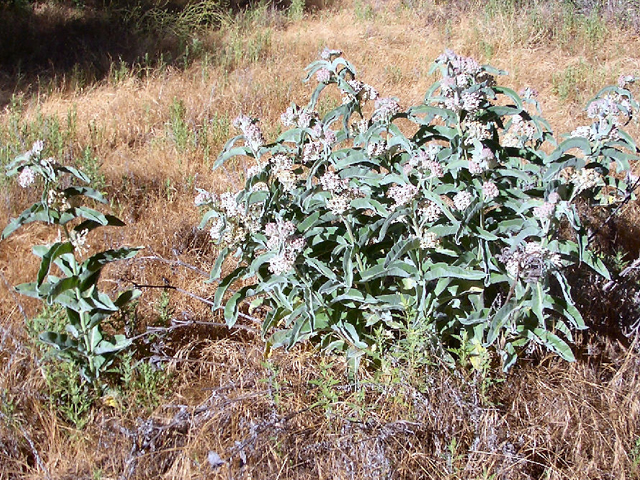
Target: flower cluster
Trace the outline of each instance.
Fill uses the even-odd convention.
[[[319,179],[321,185],[324,190],[332,193],[331,198],[327,200],[326,204],[328,209],[335,215],[343,215],[348,209],[352,200],[363,196],[363,192],[358,188],[349,186],[349,180],[340,178],[335,172],[327,171]]]
[[[441,241],[439,237],[435,233],[431,232],[424,232],[420,237],[420,249],[431,249],[436,248],[440,245]]]
[[[324,60],[330,60],[341,55],[342,51],[341,50],[331,49],[325,47],[320,54],[320,57]]]
[[[537,132],[535,125],[521,115],[514,115],[512,118],[510,127],[503,139],[504,146],[511,147],[517,147],[522,148],[529,142],[535,139]]]
[[[47,204],[48,208],[55,210],[61,211],[65,211],[71,208],[67,198],[63,192],[59,192],[53,189],[48,191],[47,200]]]
[[[367,146],[367,153],[369,157],[376,157],[384,155],[388,149],[386,140],[381,139],[379,140],[370,142]]]
[[[243,240],[248,233],[255,233],[260,230],[264,204],[260,202],[254,203],[247,206],[238,203],[237,196],[229,192],[218,195],[199,188],[195,202],[197,206],[209,206],[215,213],[213,224],[209,230],[209,234],[215,243],[229,245],[235,244]],[[266,188],[266,184],[262,184]]]
[[[293,103],[281,116],[281,121],[284,126],[296,126],[299,128],[308,128],[321,121],[317,112],[308,110]]]
[[[26,188],[35,182],[35,175],[33,170],[27,165],[21,172],[18,178],[18,183],[22,188]]]
[[[409,173],[415,169],[419,173],[421,177],[428,178],[441,178],[444,174],[443,167],[437,160],[437,156],[441,149],[441,147],[434,144],[430,144],[423,150],[419,150],[418,153],[412,156],[404,167],[405,173]]]
[[[453,203],[455,208],[459,211],[463,211],[467,209],[471,204],[473,200],[473,196],[470,192],[466,191],[461,191],[456,194],[453,199]]]
[[[395,115],[400,111],[400,107],[398,101],[392,98],[378,98],[375,102],[375,110],[372,117],[373,121],[383,121],[387,122]]]
[[[496,184],[490,181],[485,181],[482,185],[482,192],[485,200],[490,200],[495,198],[499,196],[499,190]]]
[[[423,220],[430,223],[437,221],[440,217],[442,213],[442,210],[439,205],[431,201],[427,201],[420,204],[417,210],[418,213]]]
[[[533,212],[533,216],[541,220],[546,220],[551,218],[554,214],[557,205],[560,200],[560,196],[557,192],[553,192],[549,194],[546,202],[545,202],[540,206],[534,207]]]
[[[506,271],[511,277],[525,281],[527,283],[537,283],[544,277],[550,268],[559,267],[561,263],[559,255],[550,251],[537,242],[526,242],[515,248],[504,248],[501,253],[497,257],[505,266]]]
[[[331,79],[331,73],[328,69],[324,68],[322,68],[316,72],[316,78],[319,83],[328,83]]]
[[[462,127],[465,135],[464,142],[465,145],[473,145],[476,141],[480,142],[491,139],[493,135],[494,125],[487,123],[473,120],[468,117],[462,122]]]
[[[275,275],[281,275],[293,269],[299,253],[303,251],[306,244],[305,238],[299,236],[295,236],[296,226],[290,221],[285,221],[281,219],[277,219],[277,221],[266,224],[264,228],[264,233],[267,238],[266,246],[271,251],[277,252],[277,255],[273,257],[269,260],[269,271]]]
[[[290,192],[294,189],[297,181],[297,176],[293,171],[294,165],[293,160],[289,157],[283,154],[276,154],[270,159],[270,163],[272,166],[272,173],[279,181],[282,184],[285,191]]]
[[[444,98],[441,104],[446,108],[458,112],[465,111],[471,113],[476,113],[482,108],[482,104],[486,99],[486,95],[482,89],[484,85],[491,83],[492,79],[474,59],[469,57],[459,56],[449,50],[436,59],[436,63],[445,67],[443,73],[443,78],[440,85],[440,89]]]
[[[242,131],[248,146],[255,151],[259,150],[265,143],[263,135],[260,129],[257,125],[257,121],[245,115],[240,115],[234,120],[233,125]]]
[[[570,182],[573,183],[577,191],[580,192],[591,189],[595,187],[603,184],[603,179],[601,174],[596,169],[590,168],[583,168],[573,172],[569,178]]]
[[[73,230],[70,235],[71,236],[70,241],[76,251],[81,255],[87,252],[90,246],[87,243],[87,236],[89,231],[88,229],[84,229],[80,231]]]
[[[400,206],[408,204],[418,193],[418,188],[411,184],[406,184],[402,185],[395,185],[389,188],[386,196],[394,201],[394,205],[390,208],[395,209]]]
[[[343,105],[354,101],[359,102],[366,102],[370,100],[376,100],[379,95],[377,90],[372,86],[355,79],[347,81],[350,90],[342,89],[343,97]]]

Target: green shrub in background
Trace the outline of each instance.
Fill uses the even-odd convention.
[[[242,115],[234,123],[243,132],[228,142],[215,167],[236,156],[250,158],[244,187],[239,192],[217,195],[201,189],[195,203],[207,210],[202,221],[221,250],[210,279],[219,282],[214,299],[231,327],[236,321],[243,301],[267,310],[262,330],[269,347],[289,347],[309,339],[327,350],[345,352],[354,369],[374,343],[374,330],[383,326],[391,345],[408,326],[419,326],[443,344],[465,337],[471,351],[493,347],[500,353],[505,370],[514,364],[520,351],[533,341],[572,361],[572,331],[586,327],[574,303],[566,275],[567,268],[582,262],[607,278],[606,268],[588,248],[589,240],[576,209],[578,198],[597,205],[614,205],[630,194],[632,187],[621,173],[628,171],[639,150],[623,129],[638,106],[628,88],[635,78],[622,76],[619,86],[603,89],[587,107],[592,123],[579,128],[558,143],[540,113],[535,92],[528,88],[520,95],[496,84],[496,76],[505,73],[449,51],[437,58],[432,71],[439,70],[442,78],[429,89],[422,104],[403,110],[395,98],[381,98],[375,88],[357,79],[355,68],[336,51],[324,50],[321,59],[308,66],[308,80],[315,76],[319,83],[306,107],[291,106],[281,118],[287,129],[275,142],[267,144],[255,119]],[[314,111],[320,96],[328,86],[338,87],[343,103],[322,118]],[[224,260],[231,257],[237,266],[219,280]],[[614,163],[618,174],[609,174]]]
[[[76,365],[83,379],[96,387],[100,387],[99,380],[101,373],[105,372],[119,354],[131,344],[123,335],[107,336],[102,327],[103,321],[121,309],[140,295],[139,289],[122,292],[114,302],[97,285],[104,266],[112,262],[133,257],[140,248],[123,248],[99,252],[83,260],[88,250],[87,237],[90,232],[101,226],[124,226],[119,219],[111,215],[106,215],[88,206],[80,204],[82,199],[103,203],[107,202],[101,193],[89,187],[71,185],[69,178],[87,184],[90,180],[84,173],[73,167],[60,165],[52,158],[43,158],[43,142],[37,141],[31,150],[15,159],[7,168],[7,177],[17,176],[19,185],[25,189],[34,185],[43,189],[41,198],[9,223],[2,233],[0,239],[4,239],[23,225],[37,221],[58,226],[58,238],[53,244],[33,246],[33,252],[42,259],[36,281],[16,286],[17,292],[42,300],[47,305],[57,305],[65,309],[67,320],[65,328],[66,333],[44,332],[40,334],[40,340],[54,347],[57,356]]]

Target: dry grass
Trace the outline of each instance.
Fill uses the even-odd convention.
[[[24,329],[25,321],[37,314],[38,304],[14,295],[8,286],[32,279],[38,267],[29,246],[51,240],[56,232],[34,224],[0,243],[0,478],[314,478],[620,479],[638,477],[640,392],[638,382],[640,355],[636,341],[623,344],[602,334],[584,338],[585,354],[573,365],[550,358],[529,359],[507,377],[487,378],[462,370],[451,371],[436,362],[422,366],[391,363],[381,370],[363,371],[358,386],[347,383],[343,362],[303,348],[265,358],[258,326],[247,322],[230,331],[215,325],[178,322],[221,322],[205,305],[176,291],[169,291],[170,304],[161,311],[160,289],[146,289],[132,324],[136,334],[157,324],[162,314],[172,317],[174,328],[154,340],[143,337],[139,357],[151,357],[165,368],[159,406],[135,401],[143,386],[125,386],[96,401],[83,431],[75,429],[60,415],[60,399],[52,398],[38,351]],[[200,217],[192,202],[196,185],[219,192],[234,188],[244,165],[234,164],[225,171],[210,172],[213,161],[231,132],[229,122],[241,112],[259,117],[267,134],[276,135],[279,116],[292,101],[304,103],[312,88],[302,83],[303,69],[325,45],[342,49],[367,82],[377,86],[383,95],[396,95],[404,106],[418,103],[433,79],[427,72],[432,61],[446,46],[511,72],[505,83],[516,90],[529,86],[539,90],[544,112],[556,131],[571,131],[584,120],[581,104],[623,72],[640,74],[640,40],[631,32],[609,25],[603,36],[591,42],[576,34],[565,38],[547,24],[535,28],[529,17],[505,13],[488,18],[485,9],[468,9],[465,3],[421,2],[413,10],[398,2],[361,0],[327,8],[292,24],[277,13],[264,14],[245,29],[230,27],[205,36],[214,54],[182,70],[173,67],[101,82],[79,91],[53,91],[23,98],[22,111],[7,109],[0,117],[0,139],[17,152],[46,131],[37,127],[39,117],[57,118],[62,126],[71,110],[76,116],[73,134],[60,150],[69,162],[87,146],[102,163],[100,171],[116,212],[129,226],[94,235],[88,243],[94,246],[146,245],[138,259],[111,267],[103,282],[114,290],[136,284],[171,285],[207,298],[214,292],[187,263],[208,272],[215,254],[205,235],[195,229]],[[0,225],[35,199],[10,183],[1,193]],[[12,120],[32,127],[28,135],[11,136]],[[206,458],[215,451],[224,463],[213,469]],[[624,218],[634,224],[638,205],[631,204]],[[254,59],[231,53],[251,49],[259,51]],[[629,237],[623,243],[627,251],[638,251]],[[631,135],[640,139],[638,124],[630,125]]]

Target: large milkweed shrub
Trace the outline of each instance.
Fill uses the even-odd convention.
[[[206,211],[202,222],[221,249],[210,279],[219,282],[214,300],[230,326],[236,322],[242,302],[250,301],[267,312],[261,329],[269,345],[289,347],[310,339],[325,349],[344,351],[354,367],[374,343],[374,333],[382,328],[392,344],[409,324],[424,327],[444,344],[462,338],[477,351],[494,346],[508,369],[526,344],[537,343],[572,361],[572,331],[586,327],[573,300],[566,269],[581,262],[607,278],[608,273],[602,262],[589,250],[589,239],[575,206],[578,199],[607,208],[632,193],[626,173],[639,150],[623,128],[638,106],[627,87],[636,79],[622,76],[617,87],[604,88],[588,106],[589,125],[578,128],[559,143],[541,114],[535,91],[526,88],[520,95],[495,83],[501,71],[448,51],[435,61],[432,72],[440,70],[441,78],[428,90],[422,104],[403,110],[395,98],[381,98],[373,87],[357,80],[355,68],[336,51],[324,50],[321,59],[309,65],[307,81],[315,76],[318,84],[307,107],[291,106],[281,117],[287,129],[272,143],[266,142],[256,120],[242,115],[234,123],[242,133],[228,141],[215,167],[236,156],[250,159],[244,186],[239,192],[217,195],[201,189],[195,202]],[[336,87],[342,96],[342,104],[322,117],[316,111],[320,96],[330,87]],[[236,267],[220,279],[221,268],[232,257]]]

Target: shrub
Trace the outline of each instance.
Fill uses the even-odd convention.
[[[119,249],[102,251],[82,260],[88,251],[87,238],[90,232],[102,226],[124,226],[123,222],[111,215],[106,215],[88,206],[80,204],[82,199],[103,203],[107,201],[100,192],[85,186],[68,185],[72,183],[69,178],[86,184],[91,180],[79,169],[58,164],[53,158],[43,158],[43,141],[34,142],[32,149],[14,160],[7,168],[7,177],[17,176],[20,187],[42,186],[42,197],[9,223],[2,233],[0,239],[4,239],[23,225],[34,222],[43,222],[58,226],[58,239],[51,245],[38,245],[33,247],[33,253],[42,259],[36,281],[16,286],[18,292],[41,300],[47,305],[56,305],[65,309],[67,320],[64,333],[49,331],[40,334],[40,340],[54,347],[57,356],[76,365],[83,379],[98,388],[100,374],[105,372],[115,359],[131,342],[123,335],[107,336],[102,327],[102,322],[141,294],[139,290],[124,291],[114,301],[97,287],[103,267],[111,262],[133,257],[140,248],[124,247]]]
[[[572,361],[572,331],[586,327],[573,301],[566,268],[582,262],[606,278],[607,270],[589,248],[589,239],[576,208],[578,200],[609,208],[632,194],[628,180],[609,172],[615,163],[618,173],[629,171],[629,162],[638,159],[635,142],[622,130],[638,106],[627,88],[635,78],[622,76],[619,86],[603,89],[587,108],[593,124],[578,128],[559,143],[541,114],[535,92],[528,88],[520,94],[496,84],[496,76],[506,73],[448,51],[437,59],[431,72],[439,70],[442,78],[429,89],[422,104],[403,110],[395,98],[381,98],[373,87],[357,79],[355,68],[336,51],[324,50],[321,59],[309,65],[307,80],[316,77],[318,84],[307,107],[291,106],[282,116],[282,123],[289,128],[272,143],[266,143],[256,120],[241,114],[234,124],[242,133],[228,141],[214,168],[237,156],[250,159],[245,185],[239,192],[217,195],[201,189],[195,203],[206,210],[202,222],[221,249],[210,280],[219,282],[214,299],[230,327],[236,322],[242,302],[251,300],[251,309],[260,305],[267,311],[262,328],[268,347],[289,346],[311,339],[323,349],[345,352],[353,369],[374,343],[374,331],[382,325],[391,345],[408,325],[419,325],[445,346],[459,337],[479,352],[491,346],[500,353],[505,370],[514,364],[520,351],[532,341]],[[315,109],[319,98],[329,86],[337,87],[344,101],[321,119]],[[220,279],[223,262],[231,256],[237,265]]]

